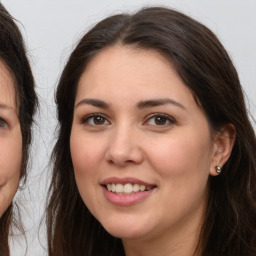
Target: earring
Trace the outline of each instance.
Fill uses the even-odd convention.
[[[221,172],[222,171],[220,166],[216,166],[215,168],[217,173],[220,174]]]

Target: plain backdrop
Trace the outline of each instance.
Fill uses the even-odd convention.
[[[15,199],[20,201],[23,206],[22,216],[27,236],[27,242],[21,237],[17,236],[11,244],[11,256],[18,256],[26,255],[31,256],[40,256],[47,255],[46,246],[46,239],[44,222],[39,230],[39,225],[44,213],[45,200],[48,182],[50,178],[51,168],[49,164],[49,159],[56,135],[55,130],[56,124],[54,99],[54,93],[60,74],[71,51],[80,37],[94,24],[109,15],[125,11],[131,12],[143,6],[162,5],[174,8],[183,12],[202,22],[215,32],[228,51],[238,71],[242,85],[247,95],[247,106],[255,117],[256,89],[256,0],[214,0],[171,0],[167,1],[141,0],[52,0],[1,0],[8,10],[17,20],[26,42],[40,100],[40,110],[37,116],[37,123],[34,129],[34,141],[32,149],[32,160],[30,164],[29,177],[26,188],[20,190]],[[27,243],[27,250],[25,248]]]

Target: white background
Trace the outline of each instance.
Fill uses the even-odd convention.
[[[18,256],[26,255],[31,256],[48,255],[44,248],[46,246],[44,228],[39,229],[39,223],[44,212],[44,207],[47,185],[50,175],[51,169],[49,165],[49,159],[54,141],[56,123],[53,96],[59,76],[67,58],[80,36],[95,23],[108,15],[124,11],[132,11],[146,5],[163,5],[175,8],[193,17],[206,25],[215,32],[228,51],[238,71],[244,89],[248,96],[247,104],[254,117],[256,112],[256,25],[256,0],[250,0],[186,0],[152,1],[142,0],[83,0],[1,0],[11,14],[17,19],[27,45],[32,67],[35,77],[37,89],[40,99],[40,112],[37,118],[37,125],[35,129],[31,166],[30,166],[28,183],[23,193],[19,193],[15,200],[19,199],[24,207],[22,215],[27,233],[27,239],[28,249],[25,253],[24,239],[16,238],[14,243],[11,247],[11,256]]]

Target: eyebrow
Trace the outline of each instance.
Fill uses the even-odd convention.
[[[81,105],[86,104],[93,105],[93,106],[106,109],[110,107],[110,105],[105,102],[101,100],[95,99],[84,99],[80,101],[75,105],[75,108],[79,107]]]
[[[166,99],[153,99],[149,100],[141,101],[137,104],[137,107],[140,109],[152,107],[165,105],[168,104],[173,104],[173,105],[183,109],[186,109],[183,105],[178,102],[174,100],[169,98],[164,98]],[[110,108],[110,105],[105,102],[101,100],[95,99],[84,99],[80,101],[75,105],[75,108],[79,107],[81,105],[86,104],[101,108],[105,109]]]
[[[165,99],[155,99],[143,101],[140,101],[137,105],[137,106],[139,109],[151,107],[160,106],[168,104],[171,104],[180,108],[185,109],[186,109],[182,104],[172,99],[168,98],[163,98]]]

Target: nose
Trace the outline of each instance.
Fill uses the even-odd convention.
[[[106,153],[106,159],[110,164],[114,164],[120,166],[125,166],[131,164],[139,164],[143,161],[143,157],[144,158],[140,140],[138,134],[138,132],[130,128],[121,128],[113,130],[109,140],[109,144]]]

